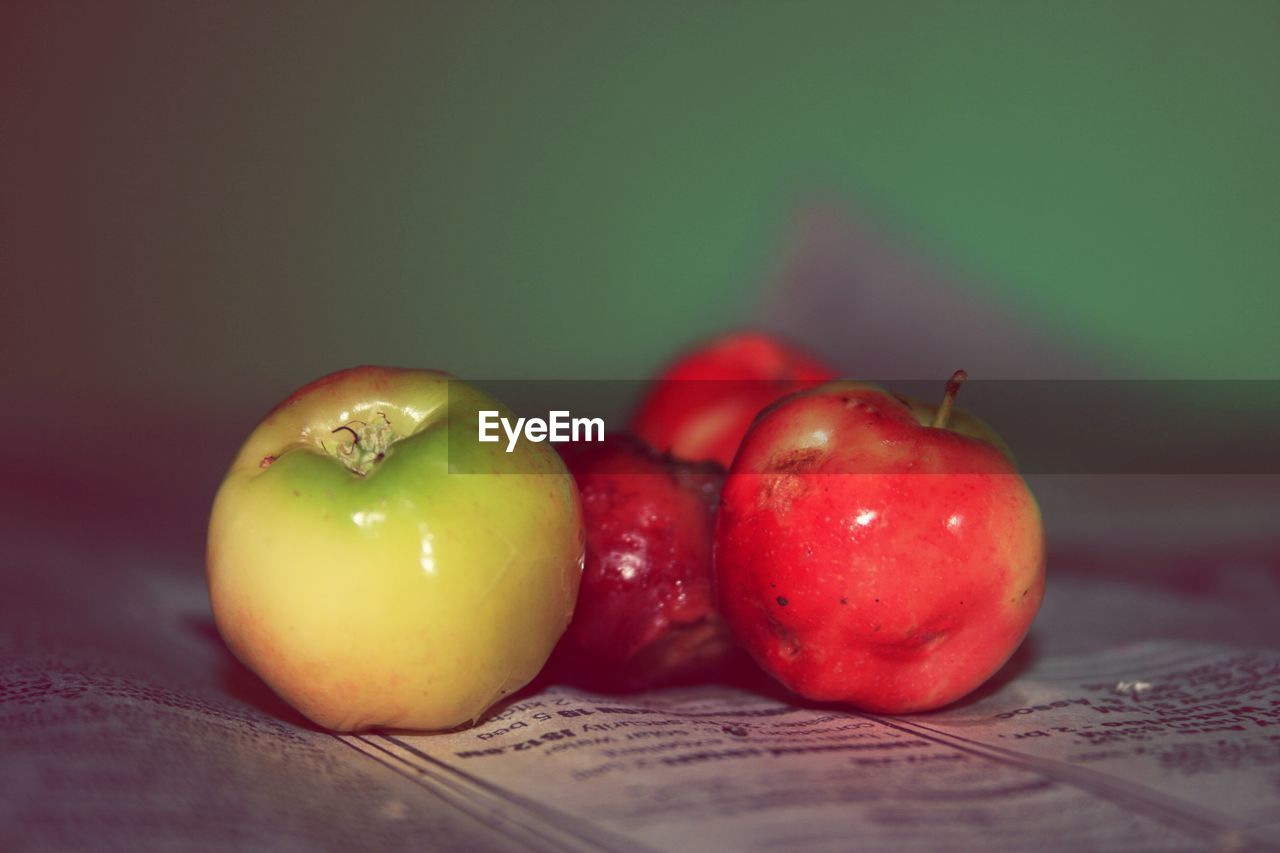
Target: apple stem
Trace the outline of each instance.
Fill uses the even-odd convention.
[[[947,382],[943,399],[936,413],[931,426],[935,428],[947,428],[954,400],[961,385],[968,378],[965,370],[956,370]]]
[[[378,412],[379,421],[368,422],[355,420],[331,430],[331,434],[349,433],[351,437],[350,444],[339,443],[335,450],[331,451],[321,442],[322,449],[341,460],[356,476],[365,477],[373,465],[383,460],[387,450],[398,438],[384,412]]]

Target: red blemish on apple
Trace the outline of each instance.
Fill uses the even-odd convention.
[[[777,643],[772,647],[782,656],[789,659],[796,659],[800,654],[800,644],[794,632],[771,616],[768,616],[769,627]]]
[[[806,448],[786,452],[774,463],[774,467],[777,471],[785,473],[801,473],[813,467],[816,462],[823,456],[823,452],[816,448]]]

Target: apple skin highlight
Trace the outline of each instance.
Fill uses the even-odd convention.
[[[788,687],[808,699],[842,702],[880,713],[928,711],[958,700],[986,681],[1007,661],[1027,633],[1044,594],[1044,539],[1038,505],[1002,448],[969,433],[989,430],[975,419],[959,418],[965,432],[928,426],[929,407],[910,404],[874,386],[837,381],[789,397],[762,414],[742,444],[726,482],[717,526],[715,568],[721,606],[738,638],[760,665]]]
[[[476,434],[476,411],[501,407],[490,398],[442,373],[366,367],[346,371],[311,384],[274,409],[250,435],[217,494],[210,522],[207,555],[209,589],[217,625],[232,652],[289,703],[322,727],[346,732],[373,727],[444,729],[475,720],[495,701],[523,686],[537,674],[572,616],[581,573],[584,535],[576,487],[553,448],[525,441],[511,454],[471,441],[448,442],[451,428]],[[381,458],[360,474],[334,452],[350,437],[344,425],[384,416],[395,437]]]

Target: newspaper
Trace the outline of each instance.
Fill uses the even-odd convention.
[[[532,849],[843,850],[855,846],[891,849],[935,849],[940,843],[986,849],[1024,849],[1033,844],[1092,849],[1248,847],[1280,844],[1280,655],[1173,643],[1157,643],[1094,655],[1045,661],[992,695],[957,710],[897,719],[832,707],[812,707],[721,686],[612,698],[558,686],[512,704],[480,726],[445,735],[371,734],[344,738],[371,759],[390,766]]]
[[[197,555],[182,559],[10,528],[0,543],[0,849],[323,849],[612,850],[1263,849],[1280,849],[1280,646],[1275,607],[1279,575],[1269,566],[1236,565],[1225,588],[1182,575],[1195,594],[1060,565],[1028,642],[1005,671],[976,695],[938,713],[893,718],[798,701],[777,688],[696,687],[609,697],[557,684],[520,695],[471,727],[439,735],[383,731],[338,737],[308,724],[230,657],[213,627]],[[1224,576],[1207,560],[1204,578]]]

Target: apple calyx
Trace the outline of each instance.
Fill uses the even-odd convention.
[[[931,428],[946,429],[948,425],[954,400],[960,387],[967,379],[967,373],[963,370],[956,370],[949,379],[946,385],[943,399],[934,417]]]
[[[336,445],[331,449],[325,442],[321,442],[321,448],[327,453],[341,461],[355,476],[365,477],[375,465],[383,460],[389,447],[399,439],[385,413],[379,411],[373,421],[353,420],[332,430],[331,434],[336,438]]]

